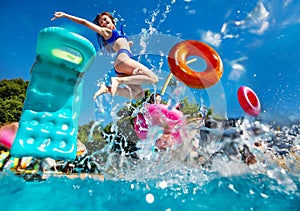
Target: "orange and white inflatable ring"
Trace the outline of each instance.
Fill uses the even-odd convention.
[[[195,88],[202,89],[210,87],[217,83],[220,79],[223,73],[223,64],[221,59],[217,52],[211,47],[205,43],[194,40],[187,40],[178,43],[172,47],[169,53],[168,58],[168,62],[170,69],[172,73],[178,80],[182,82],[186,85],[190,87]],[[199,72],[197,72],[190,68],[186,63],[189,56],[198,56],[205,60],[206,64],[206,70]]]

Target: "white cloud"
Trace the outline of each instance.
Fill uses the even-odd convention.
[[[207,32],[202,32],[201,35],[201,40],[202,40],[212,45],[212,46],[219,47],[222,41],[221,39],[221,35],[219,33],[215,33],[211,31],[205,31]]]
[[[249,32],[257,34],[263,34],[269,27],[269,18],[270,12],[269,12],[261,1],[259,1],[254,9],[249,13],[247,18],[241,22],[241,28],[246,29],[246,28],[249,29]]]
[[[284,6],[287,6],[294,1],[291,0],[285,0],[284,2]]]
[[[232,27],[234,28],[240,25],[242,23],[237,21],[233,23],[224,23],[222,26],[220,33],[223,34],[223,39],[227,39],[238,38],[239,36],[238,34],[234,34],[232,28]]]
[[[229,80],[238,81],[242,75],[246,73],[245,67],[241,64],[239,62],[249,59],[246,57],[242,57],[240,58],[239,58],[235,60],[229,62],[230,66],[231,64],[232,69],[230,74],[229,75]]]
[[[265,21],[263,23],[262,21],[261,27],[257,29],[256,29],[251,30],[253,29],[248,30],[252,33],[259,34],[263,34],[269,27],[269,22]]]

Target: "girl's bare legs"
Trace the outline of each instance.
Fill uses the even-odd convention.
[[[120,86],[117,90],[116,94],[119,96],[121,96],[127,98],[138,99],[142,97],[144,97],[144,91],[140,85],[127,85],[128,88],[120,88]]]
[[[108,92],[110,92],[110,88],[106,86],[106,85],[102,83],[100,86],[99,90],[95,93],[93,98],[95,101],[98,96]]]
[[[117,95],[129,98],[131,97],[130,92],[128,89],[124,88],[119,88],[120,83],[121,84],[125,84],[129,86],[130,89],[131,87],[132,97],[137,100],[139,94],[140,96],[142,91],[141,84],[152,83],[157,83],[158,79],[156,75],[149,70],[148,74],[152,76],[152,77],[147,76],[149,75],[143,75],[140,73],[144,73],[143,70],[136,70],[138,74],[122,77],[112,77],[111,80],[111,87],[108,87],[103,84],[102,83],[99,89],[96,93],[95,92],[94,99],[98,96],[104,93],[111,92],[112,96]]]
[[[157,75],[152,72],[152,71],[142,64],[130,58],[126,55],[122,58],[121,54],[116,61],[115,64],[115,69],[119,72],[121,72],[126,74],[129,76],[121,77],[115,77],[111,78],[112,85],[111,88],[111,92],[113,97],[118,92],[118,88],[120,84],[135,85],[140,85],[148,83],[154,84],[158,82],[158,78]]]
[[[144,92],[141,86],[139,85],[128,85],[127,84],[128,88],[123,88],[117,87],[117,89],[116,94],[123,97],[127,98],[131,98],[136,99],[140,98],[144,96]],[[101,84],[99,89],[94,95],[93,99],[96,100],[97,97],[105,93],[111,93],[111,87],[107,87],[105,84]]]
[[[154,81],[150,79],[149,78],[149,77],[145,75],[130,75],[132,76],[120,77],[112,77],[111,80],[112,85],[111,88],[111,93],[113,97],[115,94],[120,95],[118,92],[119,90],[118,88],[120,84],[134,85],[138,85],[140,87],[141,84],[144,84],[149,83],[150,80],[152,83],[156,83],[158,81]],[[137,88],[134,86],[130,86],[128,87]],[[134,91],[133,89],[132,91]],[[138,94],[137,92],[136,94]]]
[[[130,58],[129,58],[127,54],[120,54],[115,62],[115,69],[119,72],[128,75],[123,77],[111,77],[111,87],[108,87],[103,84],[103,88],[101,86],[94,96],[94,100],[98,96],[104,93],[109,92],[114,96],[116,94],[124,97],[137,99],[144,94],[141,85],[148,83],[154,84],[158,82],[158,77],[152,71],[142,64]],[[119,88],[119,84],[127,84],[131,91],[125,88]]]

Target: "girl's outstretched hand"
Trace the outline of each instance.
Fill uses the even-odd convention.
[[[58,18],[64,17],[65,15],[65,13],[63,12],[56,12],[55,11],[54,16],[51,20],[52,21]]]

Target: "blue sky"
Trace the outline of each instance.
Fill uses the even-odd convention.
[[[237,89],[243,85],[251,87],[259,97],[263,110],[262,117],[270,117],[275,118],[284,114],[291,118],[300,113],[300,46],[299,42],[300,30],[300,2],[295,0],[285,0],[281,1],[271,0],[256,1],[214,0],[176,0],[146,1],[142,0],[122,1],[80,0],[24,1],[12,0],[1,2],[0,24],[2,41],[0,55],[0,79],[22,78],[26,80],[30,79],[29,71],[35,59],[35,50],[39,31],[43,28],[53,26],[64,27],[84,36],[92,42],[97,49],[95,34],[82,26],[77,25],[65,19],[50,21],[54,11],[64,11],[91,20],[100,12],[105,11],[113,12],[118,21],[117,25],[123,24],[126,32],[134,41],[133,53],[137,56],[142,53],[151,54],[151,62],[160,78],[157,89],[161,89],[165,79],[170,71],[165,58],[173,44],[183,39],[194,39],[208,43],[218,52],[224,62],[224,73],[219,83],[213,88],[206,90],[187,89],[181,96],[189,96],[197,101],[202,97],[207,105],[213,104],[219,112],[224,112],[233,117],[245,115],[239,105],[236,96]],[[92,96],[96,89],[97,78],[101,78],[111,67],[110,58],[98,56],[90,69],[85,75],[83,112],[79,122],[83,123],[93,119],[93,105]],[[115,99],[116,103],[126,99]],[[198,63],[195,63],[193,67],[197,67]],[[164,62],[161,66],[159,61]]]

